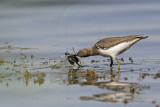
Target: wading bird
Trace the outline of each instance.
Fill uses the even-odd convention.
[[[77,56],[82,57],[94,56],[99,55],[106,57],[110,57],[111,61],[110,66],[111,68],[113,64],[113,59],[115,59],[117,61],[118,65],[118,69],[120,69],[120,62],[118,58],[116,57],[126,51],[128,49],[137,42],[143,39],[148,38],[148,36],[141,36],[144,34],[139,34],[141,35],[133,35],[121,37],[115,37],[105,38],[99,41],[94,45],[92,46],[94,47],[89,48],[85,48],[78,51],[78,53],[73,55],[74,57],[74,58],[68,58],[71,59],[76,59],[75,57]],[[80,60],[75,60],[72,62],[78,61]],[[71,57],[72,57],[72,55],[70,56]]]

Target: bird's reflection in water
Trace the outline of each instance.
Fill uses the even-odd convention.
[[[114,72],[111,68],[110,73],[110,79],[111,80],[107,81],[109,79],[104,79],[104,81],[100,81],[100,82],[98,81],[99,77],[91,78],[90,78],[86,76],[82,77],[86,79],[86,81],[85,82],[81,82],[78,80],[78,76],[74,74],[71,80],[71,77],[69,80],[71,84],[71,81],[80,84],[82,86],[86,86],[90,85],[98,87],[98,88],[108,90],[108,93],[102,93],[96,94],[89,96],[82,96],[81,95],[80,100],[84,101],[88,101],[93,100],[91,101],[108,102],[122,102],[126,103],[131,102],[134,100],[134,96],[135,94],[139,94],[140,89],[141,91],[141,86],[139,84],[135,83],[123,82],[119,82],[120,78],[120,72]]]

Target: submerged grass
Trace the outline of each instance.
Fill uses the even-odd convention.
[[[47,74],[41,71],[32,70],[30,70],[36,66],[32,66],[34,65],[32,64],[36,64],[37,67],[42,66],[39,61],[38,63],[36,59],[35,61],[34,58],[35,58],[33,54],[29,55],[21,52],[20,53],[16,53],[16,54],[20,54],[19,56],[15,55],[15,57],[7,57],[9,56],[13,53],[12,52],[8,53],[8,51],[6,52],[7,54],[4,53],[6,58],[6,61],[4,61],[4,58],[0,57],[0,80],[1,82],[8,81],[7,83],[9,84],[10,81],[7,80],[14,80],[15,77],[18,81],[26,80],[25,81],[25,85],[28,86],[29,84],[29,82],[34,82],[32,83],[42,85],[44,82],[44,78],[46,75]],[[44,65],[43,65],[42,70],[44,70]],[[8,48],[12,48],[11,46]]]
[[[3,65],[4,64],[4,60],[1,56],[0,58],[0,65]]]
[[[31,73],[27,70],[26,70],[23,75],[23,79],[24,78],[26,82],[26,86],[28,86],[29,82],[29,79],[33,78],[34,80],[34,84],[39,83],[37,84],[42,85],[44,82],[44,76],[45,78],[46,74],[42,72]],[[22,79],[19,77],[18,77],[18,78]]]

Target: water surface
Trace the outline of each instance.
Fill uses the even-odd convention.
[[[148,107],[153,107],[160,104],[159,102],[160,98],[159,89],[160,67],[159,69],[160,61],[160,36],[159,38],[160,30],[160,2],[157,0],[136,0],[132,1],[122,0],[100,0],[66,1],[62,0],[54,1],[33,0],[35,1],[21,0],[17,0],[13,1],[9,0],[0,1],[0,95],[1,93],[0,102],[3,107],[37,106],[41,107],[45,106],[49,107],[54,106],[58,107],[83,106],[90,106],[94,107],[101,106],[120,106],[133,107],[137,106]],[[78,68],[78,65],[73,66],[69,64],[64,55],[66,51],[73,53],[72,46],[76,52],[80,49],[90,47],[97,41],[103,38],[108,37],[134,35],[135,34],[141,34],[148,35],[149,38],[138,43],[119,57],[125,59],[121,63],[121,70],[118,72],[115,60],[113,69],[110,69],[108,59],[103,57],[96,57],[82,58],[81,62],[84,67]],[[133,63],[129,61],[129,57],[132,57]]]

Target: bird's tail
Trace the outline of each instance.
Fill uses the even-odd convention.
[[[144,34],[141,34],[135,38],[145,39],[149,37],[150,36],[141,36]]]

